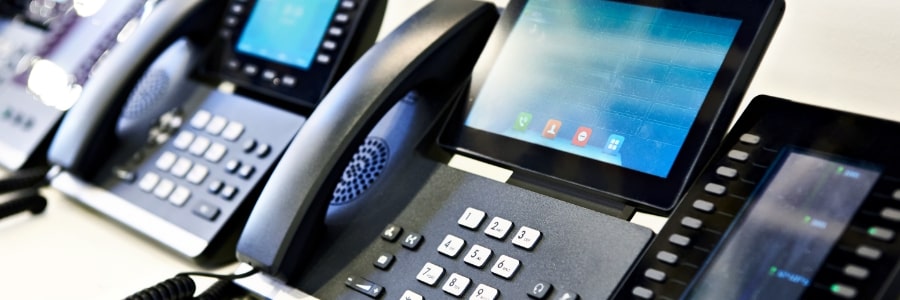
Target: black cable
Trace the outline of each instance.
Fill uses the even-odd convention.
[[[39,167],[35,168],[20,170],[7,177],[0,180],[0,193],[4,193],[19,190],[36,187],[44,182],[49,168],[44,167]]]
[[[232,280],[248,277],[257,273],[259,269],[254,269],[245,273],[241,274],[222,275],[202,272],[188,272],[180,273],[173,277],[125,298],[127,300],[177,300],[200,299],[207,300],[222,299],[230,293],[234,292],[237,288],[232,284]],[[220,279],[203,293],[196,298],[192,297],[196,290],[196,283],[188,276],[198,276],[215,278]]]
[[[44,211],[47,205],[47,201],[44,197],[37,193],[37,189],[26,193],[22,196],[0,203],[0,219],[28,210],[33,214],[38,214]]]

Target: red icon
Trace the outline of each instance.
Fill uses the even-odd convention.
[[[546,138],[552,139],[556,138],[557,135],[561,127],[562,123],[561,121],[553,119],[550,119],[546,124],[541,135]]]
[[[572,139],[572,144],[581,147],[585,147],[590,139],[592,133],[592,129],[584,126],[578,128],[575,134]]]

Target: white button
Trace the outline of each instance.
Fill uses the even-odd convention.
[[[282,77],[282,83],[283,85],[288,87],[292,87],[296,85],[296,77],[286,75]]]
[[[164,179],[157,185],[153,192],[155,196],[161,199],[166,199],[172,192],[175,188],[175,185],[172,181]]]
[[[328,40],[327,40],[323,42],[322,47],[327,50],[333,50],[337,48],[337,46],[336,42]]]
[[[355,2],[351,1],[342,1],[341,3],[341,7],[344,9],[349,9],[347,10],[354,9],[356,6]]]
[[[492,250],[489,249],[480,245],[475,244],[469,251],[464,258],[465,262],[475,267],[479,268],[483,267],[485,263],[489,260],[492,254]]]
[[[230,141],[235,141],[241,136],[245,129],[244,125],[240,123],[236,122],[230,122],[227,126],[222,133],[222,137]]]
[[[467,208],[463,215],[458,219],[458,224],[462,226],[473,230],[477,228],[481,223],[485,216],[485,212],[477,209],[471,208]]]
[[[277,76],[275,72],[271,70],[265,70],[263,73],[263,79],[270,81],[274,79]]]
[[[169,202],[179,207],[184,205],[189,198],[190,198],[191,194],[190,190],[184,187],[178,186],[174,191],[169,197]]]
[[[344,32],[343,29],[342,29],[338,27],[331,27],[328,31],[329,35],[336,37],[338,37],[342,36]]]
[[[212,114],[210,112],[203,110],[199,110],[192,118],[190,122],[191,126],[197,129],[201,129],[205,128],[212,118]]]
[[[182,157],[178,159],[178,160],[172,168],[170,172],[177,177],[184,177],[189,171],[193,165],[193,162],[188,159]]]
[[[176,149],[183,150],[187,149],[193,141],[195,137],[194,133],[187,131],[181,131],[176,137],[173,142],[173,145]]]
[[[203,136],[196,138],[189,148],[188,152],[192,154],[197,156],[201,156],[207,150],[211,143],[209,139]]]
[[[213,135],[218,135],[223,131],[226,126],[228,122],[224,117],[218,116],[214,116],[207,126],[205,130],[209,133]]]
[[[208,168],[202,165],[197,164],[191,169],[186,178],[189,183],[196,184],[200,184],[206,178],[209,173]]]
[[[484,284],[479,284],[475,289],[474,293],[470,296],[469,300],[495,300],[499,295],[499,291],[492,287],[488,286]]]
[[[227,152],[227,147],[224,145],[218,143],[214,143],[216,144],[211,145],[209,149],[205,152],[204,157],[207,160],[211,162],[218,162],[224,157]]]
[[[518,246],[527,250],[531,250],[534,246],[541,236],[541,232],[532,228],[526,226],[522,226],[517,234],[513,237],[512,242],[514,245]]]
[[[453,272],[443,286],[442,290],[454,296],[459,297],[463,294],[471,282],[469,278],[463,276]]]
[[[444,270],[443,268],[433,264],[429,262],[425,264],[425,265],[422,269],[418,274],[416,278],[421,282],[426,284],[430,286],[434,286],[436,282],[440,279],[443,274]]]
[[[171,152],[166,151],[156,160],[155,165],[158,168],[163,171],[167,171],[170,169],[177,159],[177,155]]]
[[[349,15],[341,13],[340,13],[335,16],[335,21],[338,23],[347,23],[349,20]]]
[[[400,300],[424,300],[423,296],[412,291],[408,290],[407,290],[401,295]]]
[[[331,57],[327,55],[323,54],[321,54],[317,56],[317,62],[324,64],[327,64],[331,62]]]
[[[494,217],[488,224],[484,232],[489,236],[499,239],[503,240],[513,226],[512,222],[508,220],[498,217]]]
[[[501,255],[500,257],[494,265],[491,270],[492,273],[498,276],[508,279],[512,277],[515,273],[520,265],[520,261],[516,259],[509,257],[505,255]]]
[[[465,245],[465,241],[462,239],[453,235],[448,234],[445,238],[437,248],[438,252],[452,258],[456,257]]]
[[[159,183],[160,179],[159,175],[155,173],[149,172],[144,175],[139,182],[138,185],[141,190],[145,192],[149,192],[153,190],[155,186]]]

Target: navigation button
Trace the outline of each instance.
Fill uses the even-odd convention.
[[[345,285],[356,291],[368,296],[372,298],[376,298],[380,297],[384,289],[383,287],[379,285],[359,277],[351,276],[345,281]]]
[[[219,208],[211,204],[207,203],[200,203],[194,208],[193,212],[194,214],[210,221],[213,221],[218,216],[220,212]]]

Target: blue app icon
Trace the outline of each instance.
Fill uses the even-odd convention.
[[[606,151],[614,154],[618,153],[625,139],[625,137],[620,135],[614,134],[613,134],[608,138],[605,149]]]

